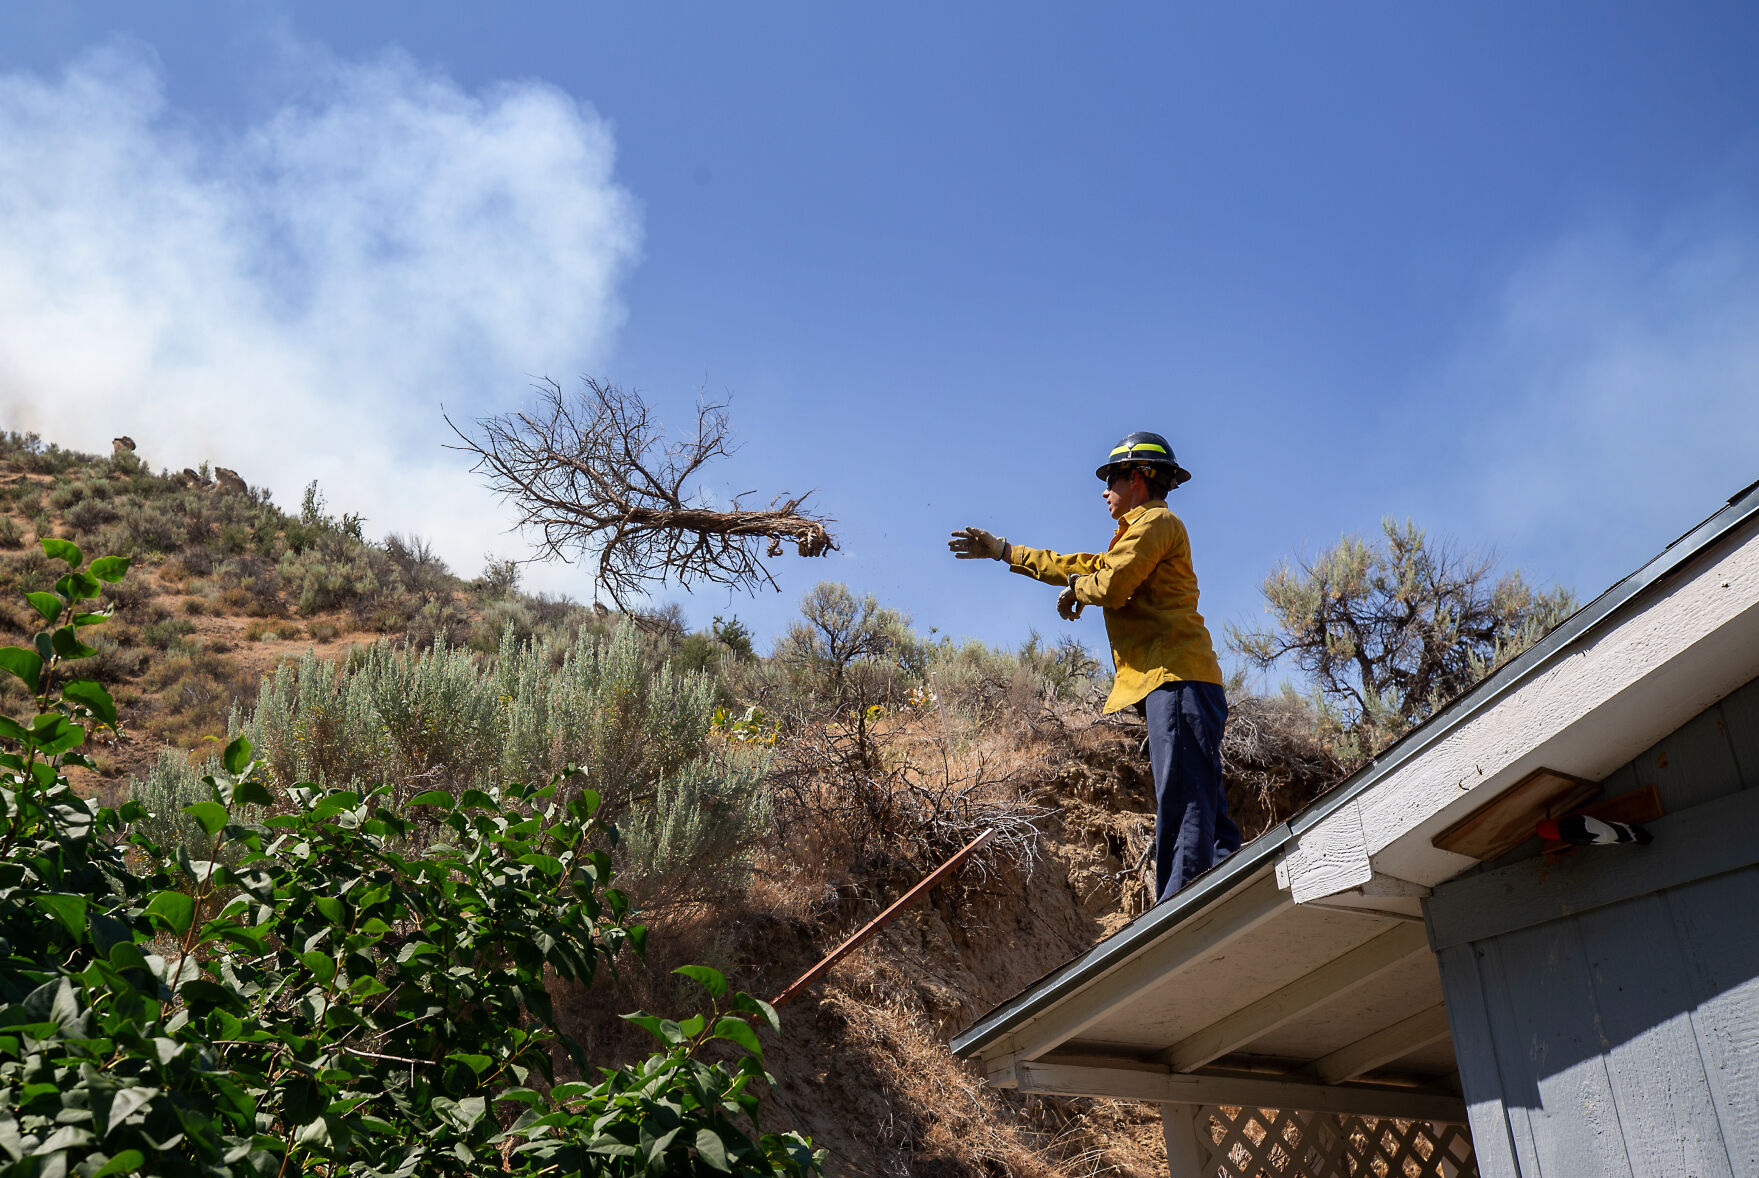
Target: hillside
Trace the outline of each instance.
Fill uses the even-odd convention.
[[[1152,788],[1129,723],[1100,720],[1095,701],[1099,671],[1080,648],[999,650],[923,639],[897,614],[830,584],[808,594],[799,624],[761,656],[735,621],[692,632],[676,614],[637,618],[520,592],[513,565],[462,579],[415,537],[367,542],[355,517],[331,514],[314,485],[291,514],[229,471],[155,472],[128,448],[97,458],[10,434],[0,447],[0,617],[13,643],[26,631],[19,593],[44,588],[53,575],[35,540],[61,535],[87,551],[133,556],[134,571],[107,594],[117,614],[101,631],[91,673],[113,687],[127,737],[100,746],[79,785],[114,801],[131,794],[172,815],[224,735],[245,730],[281,783],[383,781],[403,790],[446,788],[585,765],[625,831],[618,866],[653,932],[648,957],[587,989],[557,993],[573,1032],[595,1062],[620,1062],[642,1049],[618,1011],[667,1009],[681,1000],[671,966],[703,961],[754,993],[773,994],[981,828],[1001,831],[990,852],[791,1004],[767,1061],[779,1082],[770,1119],[828,1146],[832,1175],[1164,1173],[1157,1113],[1121,1102],[1033,1100],[988,1091],[943,1048],[952,1031],[1138,914],[1145,899],[1141,863],[1152,824]],[[1313,742],[1299,701],[1236,695],[1228,742],[1231,805],[1249,837],[1312,795],[1337,768]]]

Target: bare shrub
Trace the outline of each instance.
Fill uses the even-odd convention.
[[[252,642],[267,641],[284,641],[298,639],[301,635],[301,628],[297,622],[287,619],[255,618],[248,624],[244,636],[246,641]]]
[[[229,606],[255,618],[281,616],[286,610],[280,596],[281,579],[274,565],[266,559],[256,555],[240,554],[227,559],[217,570],[217,579],[223,588],[221,599]]]
[[[771,781],[776,829],[794,862],[805,864],[845,863],[856,875],[884,879],[896,874],[916,877],[947,859],[988,828],[996,834],[972,860],[965,888],[979,886],[1002,864],[1026,878],[1040,861],[1044,822],[1055,811],[1021,797],[1015,772],[999,770],[988,755],[980,750],[956,761],[947,748],[931,743],[914,745],[896,738],[891,727],[871,727],[862,735],[848,725],[814,724],[779,741]]]
[[[1229,714],[1223,741],[1224,778],[1230,814],[1247,838],[1252,838],[1290,816],[1342,778],[1346,768],[1326,738],[1314,705],[1288,688],[1273,697],[1253,694],[1236,681],[1228,691]]]
[[[154,728],[167,743],[182,748],[194,747],[204,739],[225,734],[230,709],[251,699],[256,689],[256,680],[242,671],[234,660],[208,648],[173,648],[149,664],[141,682],[155,706]]]
[[[427,540],[413,534],[406,537],[396,533],[386,536],[384,544],[385,553],[402,574],[402,580],[406,588],[417,594],[450,594],[454,580],[447,566]]]

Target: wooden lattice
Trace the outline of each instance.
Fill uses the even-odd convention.
[[[1207,1106],[1196,1110],[1195,1130],[1200,1149],[1207,1152],[1202,1175],[1215,1178],[1478,1178],[1469,1136],[1464,1126],[1394,1119],[1228,1106]]]

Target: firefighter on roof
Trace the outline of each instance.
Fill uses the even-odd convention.
[[[1132,706],[1146,719],[1157,801],[1155,849],[1157,899],[1165,899],[1240,847],[1240,832],[1227,814],[1222,782],[1221,743],[1227,710],[1220,667],[1198,606],[1198,591],[1186,528],[1165,502],[1168,493],[1192,477],[1177,463],[1168,441],[1158,433],[1136,432],[1124,437],[1095,472],[1105,485],[1104,498],[1117,529],[1106,552],[1065,554],[1014,544],[974,526],[952,533],[948,547],[960,559],[987,558],[1004,561],[1017,573],[1063,587],[1057,606],[1064,619],[1075,620],[1086,605],[1101,605],[1117,675],[1103,710],[1110,714]]]

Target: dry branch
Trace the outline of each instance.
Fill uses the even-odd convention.
[[[619,608],[629,611],[632,599],[671,578],[684,587],[701,580],[753,592],[762,585],[777,587],[764,560],[781,555],[786,541],[802,556],[821,556],[838,547],[824,519],[800,511],[807,496],[777,496],[765,510],[744,510],[735,497],[732,510],[712,510],[686,488],[707,463],[732,451],[725,403],[699,404],[695,436],[666,444],[640,395],[588,377],[581,392],[570,396],[552,379],[538,384],[539,405],[531,411],[478,419],[475,437],[446,420],[463,444],[452,447],[475,455],[474,471],[483,474],[494,490],[519,508],[519,527],[537,533],[540,557],[596,556],[598,584]]]

